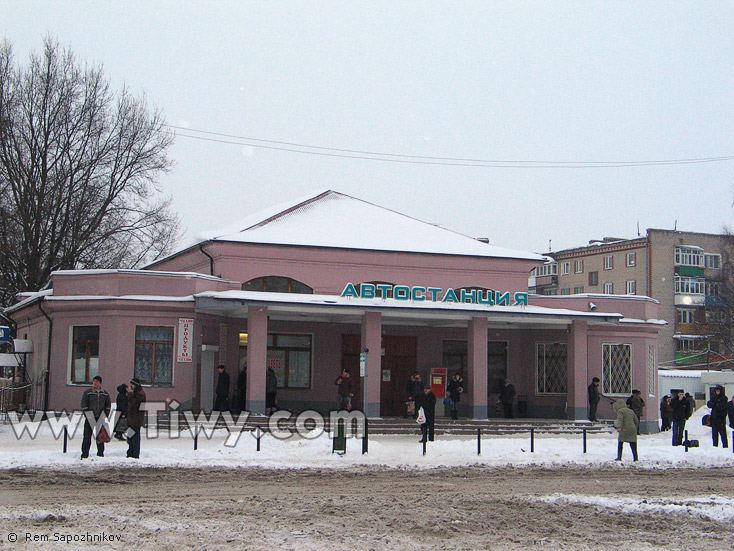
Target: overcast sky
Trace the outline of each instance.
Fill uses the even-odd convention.
[[[333,189],[474,236],[488,237],[496,245],[537,252],[579,246],[604,236],[630,238],[649,227],[718,233],[734,221],[734,161],[589,168],[588,164],[734,157],[734,2],[257,2],[49,2],[0,0],[0,35],[13,44],[17,60],[25,62],[30,51],[40,51],[43,36],[48,32],[86,61],[100,62],[117,88],[124,83],[163,111],[169,124],[191,129],[180,134],[170,152],[176,167],[160,181],[187,229],[182,246],[204,231],[212,230],[269,206],[322,189]],[[193,129],[269,141],[234,140],[236,145],[186,137]],[[436,157],[496,161],[505,166],[448,166]],[[332,155],[367,156],[338,150],[390,153],[392,162],[347,158]],[[554,163],[588,163],[585,168],[547,167]],[[271,142],[284,142],[332,149],[308,149]],[[306,150],[316,155],[255,146]]]

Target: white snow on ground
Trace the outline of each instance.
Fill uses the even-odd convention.
[[[591,505],[600,509],[618,509],[627,514],[650,514],[679,515],[700,518],[717,522],[728,523],[734,521],[734,500],[719,496],[712,496],[708,498],[696,498],[678,499],[672,498],[622,497],[610,497],[565,495],[544,496],[532,500],[547,503]]]
[[[244,467],[279,468],[347,468],[361,466],[380,466],[415,469],[477,465],[494,466],[518,465],[563,466],[594,466],[603,464],[611,468],[623,468],[632,464],[631,451],[626,443],[622,462],[616,462],[617,433],[588,435],[587,454],[583,454],[582,435],[535,435],[534,454],[530,450],[530,434],[498,437],[486,435],[481,440],[481,455],[477,454],[477,437],[438,436],[435,442],[428,444],[427,453],[423,457],[417,424],[414,436],[370,436],[369,453],[362,455],[362,440],[351,438],[347,439],[347,454],[331,454],[332,440],[325,434],[313,439],[307,439],[296,436],[282,440],[268,434],[262,436],[260,452],[256,451],[256,441],[251,433],[243,433],[234,447],[224,445],[228,432],[224,429],[217,429],[211,439],[199,435],[198,450],[194,451],[192,435],[185,430],[178,439],[170,439],[163,430],[157,439],[146,438],[144,430],[141,446],[141,459],[126,459],[127,444],[114,440],[106,446],[105,458],[96,457],[94,444],[89,459],[80,462],[81,429],[68,441],[68,453],[62,453],[62,438],[56,440],[48,424],[43,423],[34,440],[26,434],[20,440],[16,436],[19,426],[0,425],[0,469],[39,467],[90,469],[101,467],[180,467],[201,468],[210,467],[239,468]],[[689,438],[700,440],[700,447],[685,451],[684,447],[671,447],[671,432],[640,436],[638,442],[640,461],[635,464],[639,468],[662,469],[676,467],[734,467],[733,449],[713,448],[710,428],[701,426],[701,418],[708,410],[702,407],[688,422]]]

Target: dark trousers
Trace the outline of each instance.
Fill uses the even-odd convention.
[[[459,402],[452,399],[450,399],[451,404],[450,405],[451,416],[452,420],[457,420],[458,418],[458,406]]]
[[[229,411],[229,403],[227,396],[216,396],[215,403],[213,409],[215,411]]]
[[[81,450],[81,454],[83,458],[87,458],[89,456],[89,452],[91,445],[91,441],[93,433],[93,428],[88,421],[85,420],[84,431]],[[104,443],[96,442],[97,450],[97,455],[101,457],[104,453],[105,447]]]
[[[671,422],[670,418],[663,418],[662,421],[661,427],[661,431],[666,431],[671,429]]]
[[[638,461],[637,444],[636,442],[628,442],[632,452],[634,461]],[[623,452],[623,442],[618,442],[618,453],[617,460],[621,460]]]
[[[719,436],[721,436],[722,447],[727,449],[728,443],[726,431],[726,423],[718,423],[712,426],[712,430],[713,446],[718,447],[719,440]]]
[[[589,420],[592,421],[597,421],[597,409],[599,401],[596,402],[590,402],[589,411]]]
[[[513,418],[513,404],[512,402],[508,403],[502,403],[504,414],[504,418]]]
[[[435,417],[433,416],[426,416],[426,422],[421,425],[422,441],[434,441]]]
[[[132,458],[139,458],[140,452],[140,435],[141,427],[128,427],[134,431],[133,435],[128,438],[128,446],[127,457]]]
[[[677,446],[682,445],[684,435],[685,426],[686,420],[673,420],[672,427],[672,445]]]

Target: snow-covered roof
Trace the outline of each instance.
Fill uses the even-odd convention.
[[[195,244],[210,240],[254,243],[355,249],[506,258],[543,261],[544,257],[537,254],[494,246],[471,237],[332,190],[328,190],[269,208],[247,217],[230,226],[217,231],[203,233],[198,236]]]

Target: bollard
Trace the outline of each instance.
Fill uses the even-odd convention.
[[[362,440],[362,454],[364,454],[368,453],[368,422],[367,418],[365,418],[364,423],[364,432]]]
[[[534,428],[531,428],[530,430],[531,438],[530,449],[531,453],[534,453]]]
[[[194,450],[195,452],[198,448],[198,428],[195,428],[194,439]]]
[[[257,426],[256,429],[256,450],[258,453],[261,449],[261,440],[262,434],[261,430],[259,426]]]
[[[583,453],[586,454],[587,452],[587,430],[585,427],[583,430]]]
[[[422,452],[424,457],[426,454],[426,448],[427,444],[426,440],[422,440]]]
[[[688,430],[685,430],[684,435],[685,440],[684,441],[685,452],[688,453],[689,451],[688,440],[689,442],[688,435]]]
[[[63,426],[63,453],[67,453],[67,443],[68,433],[67,426]]]
[[[478,428],[477,431],[477,454],[480,455],[481,455],[481,428]]]

